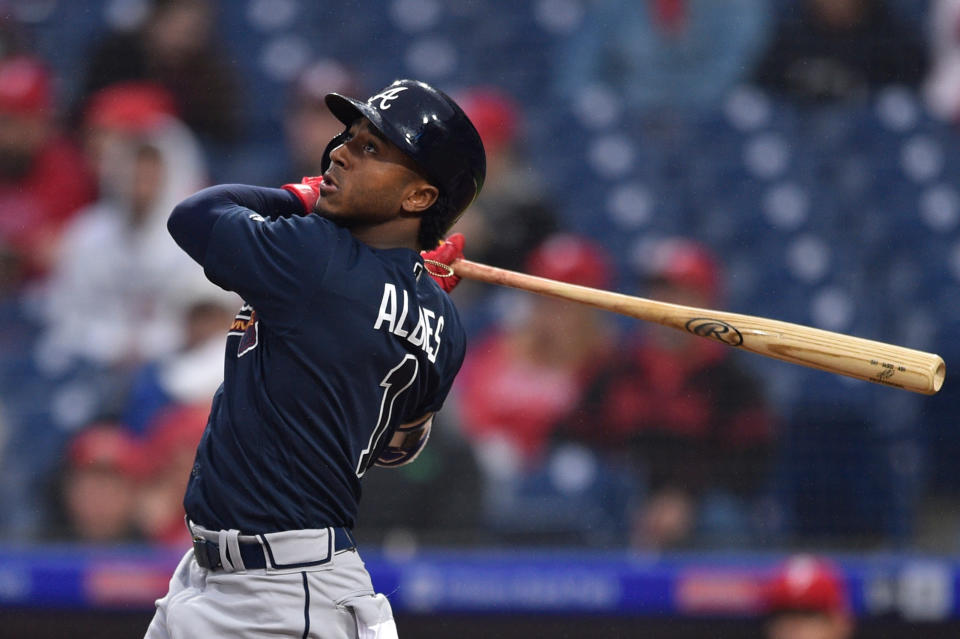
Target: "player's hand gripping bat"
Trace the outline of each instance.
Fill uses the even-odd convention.
[[[756,353],[809,367],[924,394],[933,394],[940,390],[945,376],[945,364],[941,357],[934,354],[814,328],[761,317],[684,306],[566,283],[460,259],[451,263],[452,270],[459,276],[586,304],[602,309],[682,330]]]

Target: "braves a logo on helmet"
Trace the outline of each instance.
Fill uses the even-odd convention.
[[[237,357],[241,357],[258,345],[258,332],[259,328],[255,310],[248,304],[244,304],[236,316],[228,333],[228,337],[233,336],[240,336],[240,341],[238,345]]]
[[[406,91],[408,87],[401,86],[387,89],[381,93],[374,96],[369,99],[369,103],[373,104],[378,100],[380,101],[378,107],[381,111],[391,108],[390,102],[397,99],[400,92]]]

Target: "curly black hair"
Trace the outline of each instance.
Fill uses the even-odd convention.
[[[449,198],[441,191],[436,201],[422,215],[418,236],[418,240],[421,250],[433,250],[443,240],[454,220],[454,213],[451,209]]]

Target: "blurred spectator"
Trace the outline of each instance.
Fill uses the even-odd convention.
[[[135,521],[147,540],[157,544],[181,547],[190,547],[190,536],[184,522],[183,497],[194,462],[196,450],[206,425],[209,412],[209,401],[197,404],[174,405],[161,412],[149,426],[143,444],[144,453],[150,460],[145,469],[145,476],[137,495],[137,503],[135,509]]]
[[[930,36],[931,69],[924,86],[925,97],[932,111],[940,117],[951,122],[960,121],[960,0],[934,0],[929,13],[928,25]]]
[[[553,427],[575,407],[584,387],[614,349],[615,331],[603,312],[584,305],[544,297],[521,294],[513,300],[510,318],[471,345],[455,385],[462,427],[475,452],[484,477],[487,523],[502,534],[543,536],[570,531],[574,514],[580,522],[598,523],[595,516],[571,506],[572,500],[554,490],[545,454]],[[593,287],[609,287],[611,275],[605,252],[587,239],[569,234],[555,234],[533,250],[524,269],[532,274]],[[562,499],[566,506],[557,509],[555,501]]]
[[[799,16],[786,15],[757,67],[754,80],[762,87],[802,101],[816,102],[863,98],[876,89],[892,83],[917,88],[926,72],[927,57],[922,35],[905,23],[881,0],[804,0]]]
[[[101,189],[100,200],[81,211],[64,234],[61,255],[51,280],[45,306],[47,329],[44,349],[50,362],[69,362],[75,359],[101,365],[126,368],[173,351],[181,344],[183,321],[180,293],[192,279],[205,282],[201,269],[181,252],[166,232],[166,219],[174,205],[203,186],[206,179],[204,162],[198,143],[187,127],[166,112],[167,104],[156,90],[139,84],[106,88],[92,99],[86,121],[90,151],[98,167]]]
[[[136,250],[125,245],[127,237],[122,219],[105,202],[120,202],[119,174],[133,167],[126,165],[128,156],[120,152],[142,139],[148,123],[168,113],[169,101],[153,96],[153,89],[138,87],[135,92],[125,87],[103,92],[91,110],[85,142],[89,165],[102,175],[102,201],[71,219],[58,250],[60,260],[40,296],[18,291],[20,263],[12,258],[0,287],[0,307],[6,319],[0,339],[0,391],[9,425],[9,446],[0,460],[4,490],[2,526],[13,534],[30,535],[42,526],[47,513],[36,507],[36,495],[43,490],[55,465],[56,452],[64,449],[69,434],[91,421],[116,418],[127,384],[125,371],[112,371],[113,358],[92,356],[105,348],[90,348],[85,331],[89,325],[109,351],[114,335],[99,328],[116,320],[110,300],[119,297],[118,286],[108,285],[96,266],[119,252]],[[55,302],[58,339],[74,334],[77,341],[57,347],[51,333],[53,321],[43,316],[44,303]],[[119,230],[111,240],[103,234],[90,234],[80,242],[76,235],[99,219],[104,227],[115,221]],[[136,292],[137,282],[129,280],[128,263],[113,263],[115,280]],[[50,187],[72,172],[47,178],[43,190],[56,195]],[[79,242],[83,250],[72,256],[72,261],[63,260],[63,252]]]
[[[6,285],[15,284],[25,277],[45,275],[50,267],[62,228],[79,207],[90,201],[94,194],[93,184],[79,151],[61,134],[56,123],[50,73],[40,60],[25,55],[0,60],[0,260]]]
[[[126,187],[117,183],[116,167],[118,151],[123,145],[143,135],[152,128],[161,125],[165,118],[176,118],[177,112],[173,97],[168,90],[157,84],[148,82],[129,82],[113,85],[97,92],[88,100],[85,118],[80,127],[85,154],[98,179],[102,197],[114,196]]]
[[[537,460],[549,438],[552,426],[574,407],[581,390],[593,372],[613,349],[614,331],[601,312],[588,306],[550,298],[523,294],[510,310],[515,315],[476,343],[468,353],[457,383],[464,430],[481,449],[491,444],[497,452],[490,455],[499,466],[514,460],[519,468]],[[610,268],[603,250],[583,238],[568,234],[557,234],[549,238],[530,254],[525,271],[534,275],[599,288],[607,288],[611,280]]]
[[[100,423],[88,427],[73,438],[68,447],[61,492],[66,538],[78,541],[101,543],[135,540],[138,536],[133,521],[137,482],[144,460],[136,440],[118,424]]]
[[[730,87],[739,81],[762,47],[770,17],[770,3],[760,0],[729,0],[721,3],[711,0],[600,0],[588,11],[584,26],[571,36],[556,67],[559,93],[570,101],[577,101],[585,91],[598,87],[614,91],[623,101],[628,111],[672,110],[688,108],[709,108],[717,105]]]
[[[133,30],[110,33],[94,47],[89,56],[89,65],[82,89],[84,99],[113,84],[134,81],[153,81],[165,87],[174,97],[181,119],[203,138],[216,142],[234,142],[241,133],[242,106],[239,93],[239,84],[231,64],[221,48],[215,29],[217,8],[208,0],[152,0],[144,22]]]
[[[223,357],[224,341],[232,319],[243,303],[237,294],[210,285],[207,281],[193,280],[185,283],[179,292],[185,326],[181,346],[173,352],[146,363],[136,372],[123,414],[124,424],[137,434],[143,434],[154,417],[171,404],[191,404],[208,402],[223,380]]]
[[[292,166],[292,175],[275,177],[277,183],[305,176],[320,175],[323,155],[330,140],[344,130],[344,124],[333,116],[323,100],[327,93],[334,92],[349,96],[366,95],[366,91],[356,82],[356,73],[336,60],[325,57],[308,66],[295,83],[284,123],[286,138]]]
[[[772,418],[759,385],[731,359],[729,346],[645,322],[633,344],[621,348],[620,357],[596,373],[576,409],[558,430],[559,440],[581,442],[606,453],[610,459],[639,471],[647,494],[636,513],[632,543],[638,547],[661,549],[696,543],[696,533],[704,534],[703,541],[744,542],[750,523],[750,501],[764,490],[771,447]],[[720,271],[716,261],[705,247],[689,240],[664,240],[649,250],[646,274],[649,298],[700,308],[716,308],[719,304]]]
[[[765,636],[769,639],[849,639],[853,633],[853,622],[843,577],[838,568],[825,559],[811,556],[801,555],[791,558],[779,566],[766,585],[765,596],[767,619]]]
[[[504,268],[519,269],[525,263],[528,252],[557,230],[558,224],[553,208],[544,192],[544,182],[521,149],[525,139],[523,116],[520,106],[506,93],[494,87],[473,87],[454,96],[479,131],[486,153],[487,169],[483,191],[466,215],[460,220],[453,230],[464,233],[470,240],[469,252],[472,259]],[[466,287],[458,288],[458,295],[463,298]]]

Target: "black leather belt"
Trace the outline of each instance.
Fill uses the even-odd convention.
[[[219,545],[216,541],[200,537],[193,537],[193,544],[194,554],[198,564],[204,568],[214,571],[223,569]],[[238,544],[245,569],[263,569],[267,567],[263,545],[259,542],[247,541],[242,541]],[[356,544],[348,528],[333,527],[329,529],[334,537],[333,549],[334,553],[355,548]]]

